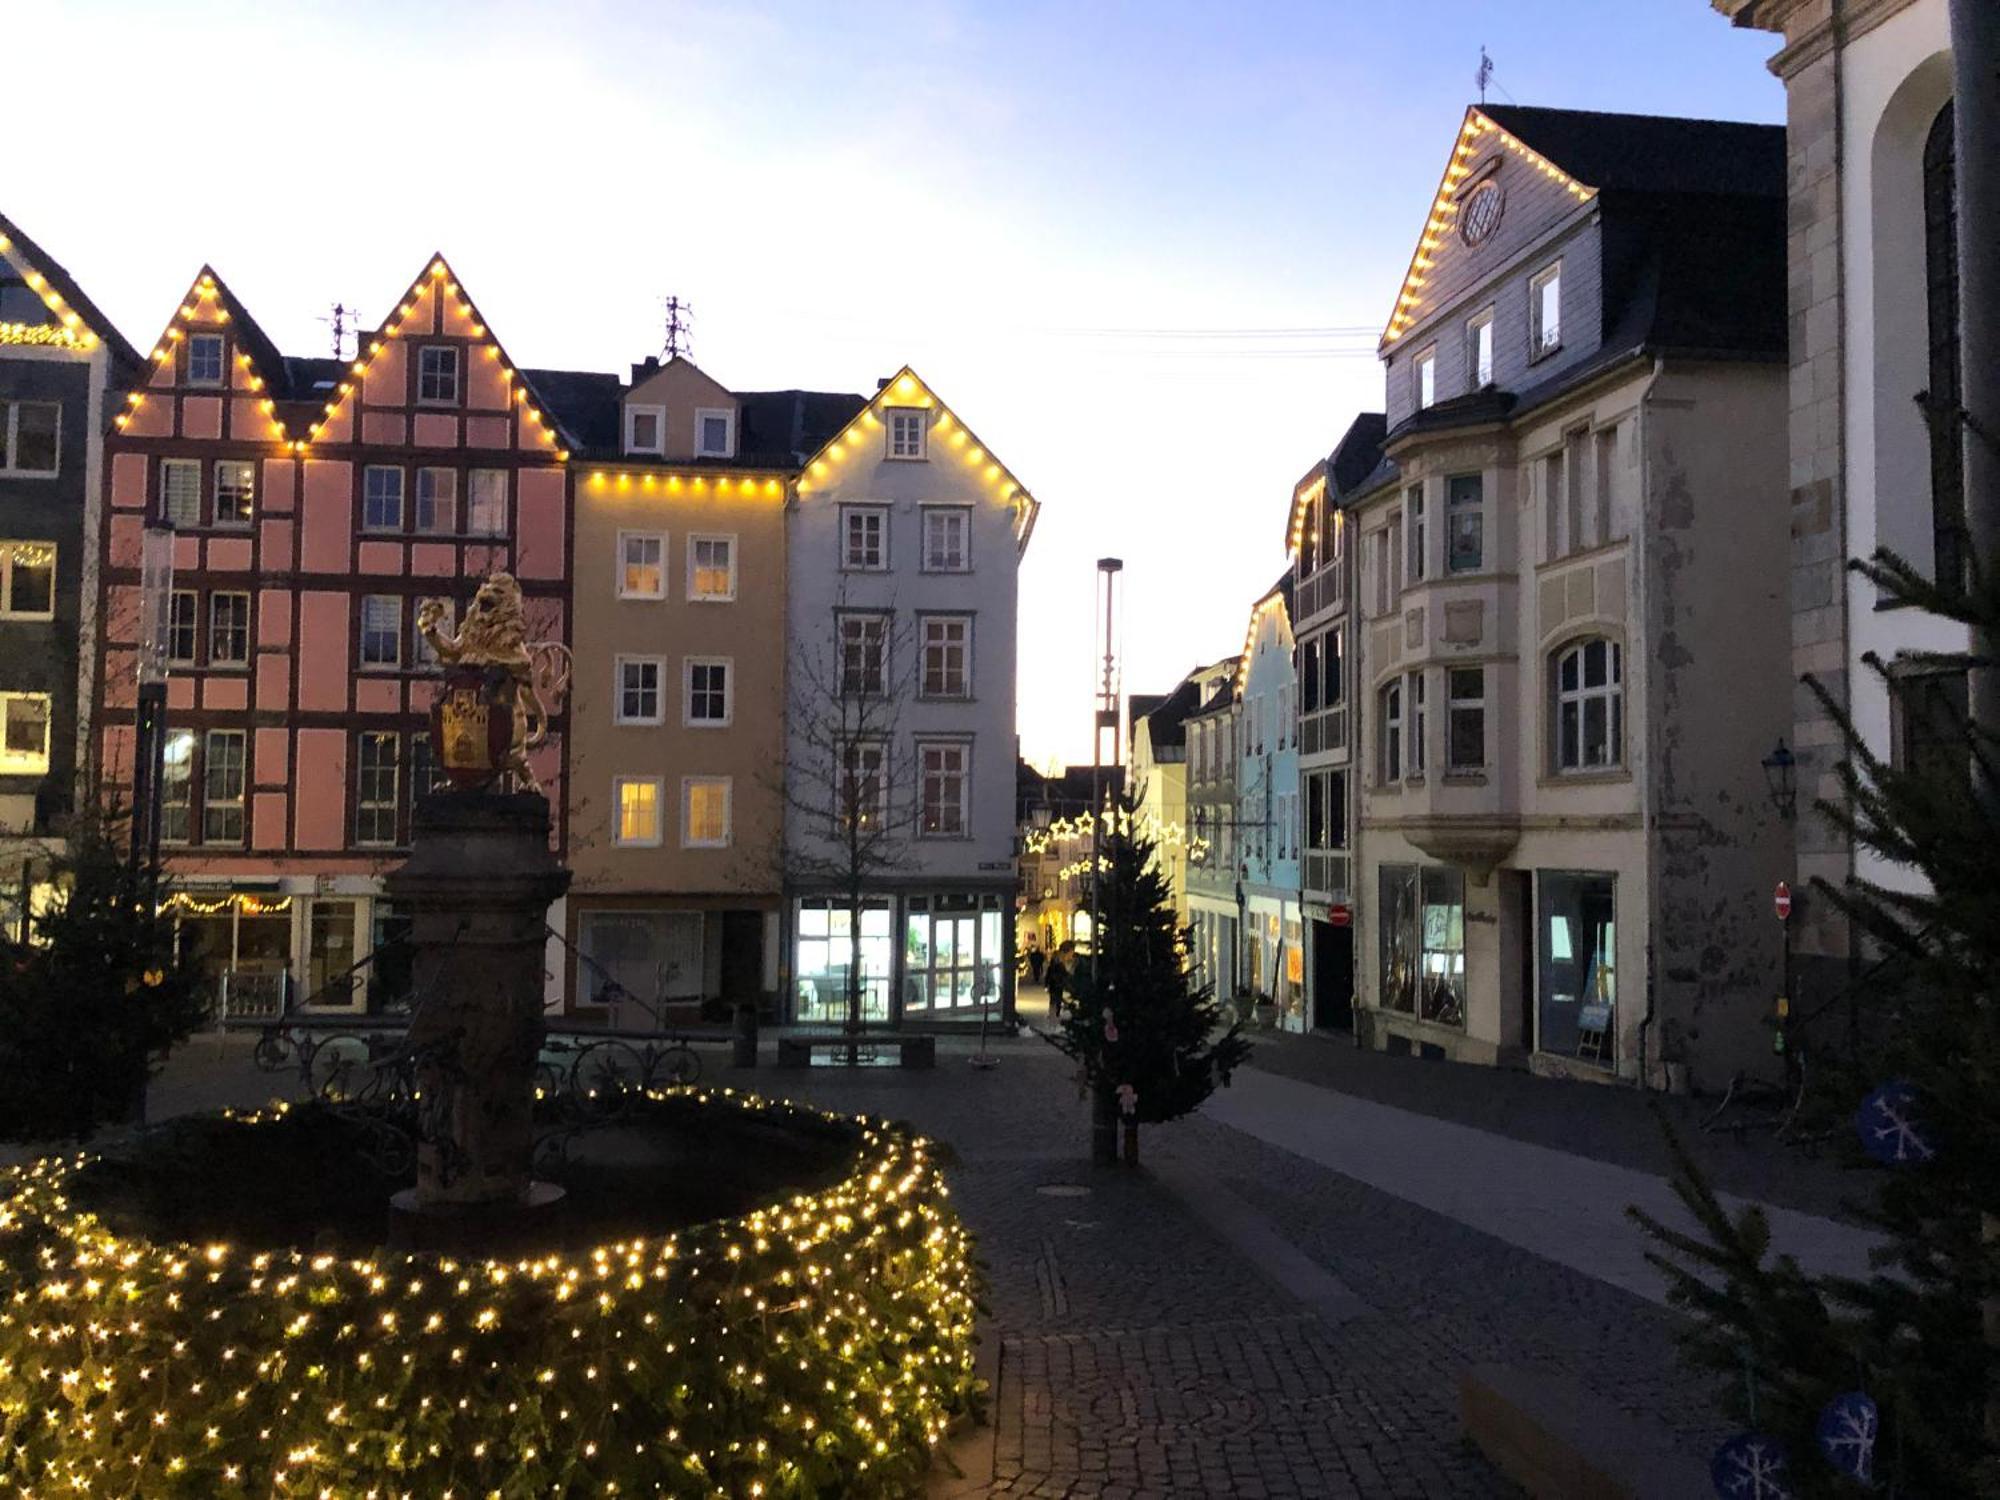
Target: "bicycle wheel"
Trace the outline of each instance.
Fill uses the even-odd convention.
[[[570,1073],[570,1089],[579,1107],[589,1114],[606,1114],[621,1108],[628,1090],[637,1087],[644,1073],[643,1061],[637,1051],[624,1041],[602,1040],[591,1043],[579,1053]]]
[[[699,1055],[689,1046],[683,1043],[670,1048],[663,1056],[662,1063],[668,1082],[678,1086],[688,1086],[698,1081],[702,1072],[702,1063]]]
[[[253,1049],[253,1062],[261,1071],[278,1072],[294,1065],[294,1050],[290,1039],[282,1030],[267,1029],[260,1036]]]

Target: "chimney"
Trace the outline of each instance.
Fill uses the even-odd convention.
[[[631,365],[631,384],[636,385],[659,370],[660,364],[658,357],[649,355],[642,362]]]

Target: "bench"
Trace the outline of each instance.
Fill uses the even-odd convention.
[[[919,1033],[871,1033],[852,1038],[835,1033],[781,1035],[778,1039],[777,1063],[780,1068],[820,1065],[849,1065],[849,1053],[853,1051],[855,1066],[895,1066],[911,1070],[935,1067],[935,1036]]]

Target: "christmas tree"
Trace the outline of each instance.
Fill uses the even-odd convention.
[[[1228,1023],[1210,985],[1198,981],[1191,968],[1192,932],[1178,924],[1172,891],[1155,855],[1155,843],[1139,829],[1131,802],[1108,808],[1099,837],[1098,916],[1090,958],[1080,965],[1054,1044],[1077,1062],[1098,1106],[1099,1157],[1108,1155],[1108,1122],[1124,1121],[1127,1160],[1136,1160],[1138,1124],[1172,1121],[1196,1108],[1249,1054],[1238,1024]]]
[[[0,1138],[15,1140],[83,1139],[101,1125],[130,1117],[142,1098],[147,1079],[170,1047],[200,1025],[206,1009],[192,967],[176,957],[172,922],[158,912],[156,881],[130,861],[116,824],[98,813],[79,815],[52,870],[55,894],[46,908],[32,917],[29,942],[8,944],[0,968]]]
[[[1853,996],[1858,1011],[1847,1055],[1815,1057],[1815,1089],[1823,1106],[1838,1112],[1850,1156],[1875,1171],[1868,1216],[1886,1240],[1875,1273],[1865,1280],[1810,1276],[1787,1257],[1771,1258],[1765,1217],[1753,1207],[1732,1220],[1677,1141],[1675,1189],[1699,1221],[1700,1234],[1680,1235],[1634,1211],[1665,1251],[1651,1256],[1667,1272],[1671,1298],[1697,1319],[1685,1345],[1691,1360],[1718,1373],[1727,1407],[1772,1448],[1785,1451],[1784,1491],[1802,1497],[1856,1494],[1865,1482],[1904,1496],[2000,1495],[2000,1436],[1989,1414],[2000,1383],[2000,1350],[1981,1322],[2000,1309],[2000,888],[2000,740],[1971,716],[1963,688],[1976,656],[1963,651],[1904,660],[1896,673],[1871,660],[1920,754],[1892,763],[1869,750],[1838,703],[1819,693],[1846,733],[1843,798],[1820,809],[1855,841],[1923,878],[1918,890],[1858,880],[1819,893],[1839,906],[1874,952]],[[2000,567],[1975,568],[1965,590],[1939,587],[1890,553],[1855,567],[1888,598],[1969,627],[1975,643],[2000,633]],[[1755,1457],[1745,1448],[1718,1455],[1718,1484],[1726,1462]]]

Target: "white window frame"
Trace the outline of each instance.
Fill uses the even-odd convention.
[[[918,697],[929,701],[967,701],[973,699],[974,657],[974,618],[970,613],[922,613],[918,618],[919,652]],[[949,654],[954,648],[960,652],[960,691],[953,691],[943,688],[933,692],[930,687],[930,664],[933,648],[942,653],[941,665],[948,664]],[[944,625],[962,626],[960,639],[955,643],[945,639],[932,640],[932,628]]]
[[[1529,354],[1531,363],[1558,352],[1562,346],[1562,323],[1561,284],[1563,261],[1559,259],[1534,273],[1529,279],[1528,314]],[[1555,288],[1556,315],[1553,329],[1549,328],[1543,312],[1543,292],[1552,282]]]
[[[255,499],[257,487],[257,463],[253,460],[223,459],[213,463],[213,524],[218,527],[246,529],[253,524],[255,517]],[[245,512],[242,516],[225,516],[222,503],[224,495],[224,475],[231,471],[238,471],[249,479],[244,492]]]
[[[737,533],[692,533],[687,537],[686,556],[686,599],[696,603],[717,603],[734,601],[737,596],[739,547]],[[726,544],[728,553],[727,582],[726,590],[719,592],[703,591],[697,588],[696,582],[698,575],[697,554],[701,543],[719,543]]]
[[[56,542],[26,541],[0,541],[0,618],[22,621],[46,621],[54,618],[60,550]],[[46,548],[49,553],[49,607],[44,610],[17,610],[14,601],[14,570],[16,562],[16,547]]]
[[[162,755],[160,821],[162,842],[177,845],[190,843],[193,827],[196,733],[192,728],[168,728],[165,735]],[[171,826],[174,813],[182,814],[178,831]],[[176,755],[176,745],[184,746],[184,753]]]
[[[620,528],[617,535],[615,586],[618,599],[662,600],[667,597],[667,568],[669,532]],[[628,586],[629,561],[626,549],[631,542],[655,541],[658,548],[658,589],[649,591]]]
[[[1490,305],[1467,320],[1465,327],[1466,337],[1466,362],[1469,389],[1477,391],[1492,383],[1494,378],[1495,348],[1494,324],[1495,308]],[[1485,368],[1481,369],[1481,353],[1482,333],[1484,346]]]
[[[393,847],[398,843],[402,781],[402,753],[401,736],[394,731],[365,730],[357,732],[355,744],[354,844],[358,847]],[[386,741],[390,747],[388,797],[386,803],[378,796],[371,799],[364,796],[364,778],[370,768],[363,763],[362,746],[370,740]],[[364,811],[376,814],[387,813],[388,836],[362,836]]]
[[[665,673],[668,661],[667,657],[621,653],[614,656],[613,685],[613,722],[618,725],[641,726],[659,726],[665,723],[664,697]],[[651,713],[627,714],[625,701],[626,691],[625,675],[627,666],[637,668],[650,666],[653,670],[653,709]],[[638,690],[643,697],[644,689],[642,685]]]
[[[972,571],[971,549],[973,508],[969,505],[955,504],[936,504],[920,506],[921,532],[920,569],[927,573],[962,574]],[[958,528],[957,562],[933,562],[933,524],[954,522]]]
[[[1376,769],[1379,783],[1384,786],[1400,785],[1407,767],[1407,684],[1403,678],[1395,677],[1380,685],[1377,692],[1377,721],[1379,725]]]
[[[428,465],[416,467],[414,484],[409,493],[409,531],[419,535],[449,536],[456,533],[459,484],[457,470],[445,466]],[[441,499],[436,493],[426,497],[424,493],[427,476],[444,476],[449,482],[449,494]],[[444,508],[444,525],[437,524],[439,508]],[[425,521],[425,508],[428,504],[431,511],[429,525]]]
[[[702,730],[729,728],[733,723],[733,707],[735,676],[733,658],[721,656],[690,656],[684,658],[682,678],[682,723],[684,727]],[[723,712],[720,718],[697,717],[694,713],[694,678],[697,667],[720,667],[723,671]]]
[[[839,750],[839,777],[834,820],[835,837],[844,836],[859,809],[862,831],[871,831],[879,827],[888,814],[889,745],[881,737],[859,736],[847,742]],[[848,760],[856,755],[872,758],[872,766],[851,767]],[[870,790],[865,798],[859,792],[864,785]]]
[[[209,594],[209,639],[208,664],[212,667],[247,668],[254,653],[251,594],[242,590],[222,590]],[[220,633],[218,629],[218,614],[225,601],[240,600],[243,606],[242,655],[225,657],[218,654],[217,645]]]
[[[1548,765],[1557,777],[1600,775],[1622,771],[1625,765],[1622,643],[1608,635],[1576,637],[1563,643],[1550,653],[1549,700],[1551,705]],[[1584,727],[1589,702],[1604,701],[1608,760],[1593,764],[1582,759],[1585,740]],[[1589,646],[1603,643],[1606,655],[1606,683],[1594,686],[1584,684],[1584,658]],[[1564,760],[1562,730],[1566,708],[1576,708],[1578,761],[1570,765]],[[1571,655],[1577,658],[1577,688],[1565,690],[1562,685],[1562,665]]]
[[[930,409],[925,407],[889,406],[884,408],[884,457],[890,461],[909,462],[927,461],[928,456],[928,431],[930,423]],[[898,426],[902,423],[913,423],[915,438],[914,451],[901,451],[903,447]]]
[[[362,470],[361,529],[364,533],[401,533],[406,529],[405,524],[408,517],[408,481],[406,472],[401,465],[365,465]],[[394,522],[387,524],[371,520],[369,511],[371,478],[375,475],[392,474],[396,476],[395,493],[396,508]]]
[[[364,672],[381,673],[402,670],[406,657],[406,635],[404,617],[404,601],[400,595],[373,594],[361,596],[356,644],[357,667]],[[368,616],[370,603],[385,601],[394,607],[395,637],[395,658],[390,661],[370,661],[367,656],[367,644],[370,628]],[[213,642],[209,656],[213,659]]]
[[[200,459],[162,458],[159,469],[158,516],[176,529],[196,529],[202,525],[202,463]],[[175,518],[172,512],[172,475],[193,475],[193,513],[191,518],[185,521]]]
[[[840,570],[852,572],[885,572],[891,566],[891,508],[881,504],[842,504],[839,511],[840,534]],[[879,524],[879,559],[873,562],[855,560],[852,530],[853,522],[873,517]]]
[[[850,610],[841,612],[836,616],[836,680],[842,697],[879,697],[885,695],[889,685],[891,664],[889,659],[893,622],[889,612]],[[867,645],[871,634],[867,626],[877,627],[872,633],[875,649],[877,685],[870,687],[866,681],[867,673],[863,672],[864,683],[858,688],[849,688],[847,671],[848,631],[850,623],[857,627],[856,644]]]
[[[469,471],[465,488],[465,521],[464,534],[469,537],[505,537],[508,532],[508,495],[507,470],[503,468],[477,468]],[[497,476],[498,500],[497,527],[475,527],[476,503],[480,486],[478,481],[489,476]]]
[[[202,740],[201,783],[201,844],[240,847],[245,843],[248,830],[247,807],[249,736],[245,729],[207,729]],[[239,780],[235,797],[217,798],[211,795],[210,781],[217,741],[232,738],[240,747]],[[218,813],[235,810],[239,828],[235,835],[210,833],[210,817]]]
[[[663,405],[644,403],[630,403],[624,407],[624,451],[629,454],[664,455],[667,423],[667,408]],[[654,421],[655,441],[650,445],[640,444],[635,434],[635,417],[650,416]]]
[[[733,843],[733,776],[685,776],[681,778],[680,843],[683,849],[727,849]],[[692,801],[696,786],[719,787],[723,798],[722,834],[717,839],[697,839],[692,836]]]
[[[5,425],[4,463],[0,463],[0,474],[15,478],[55,478],[60,473],[63,426],[63,408],[60,402],[7,398],[0,401],[0,425]],[[24,406],[50,407],[55,413],[55,461],[52,467],[45,469],[33,469],[17,466],[19,413]]]
[[[656,848],[664,844],[664,779],[660,777],[630,776],[615,776],[613,780],[613,791],[611,813],[613,846],[623,848]],[[651,836],[627,837],[624,832],[623,789],[628,785],[649,785],[653,792],[653,826]]]
[[[416,373],[416,404],[423,406],[456,406],[461,404],[464,392],[463,360],[458,346],[449,344],[419,343]],[[448,395],[424,395],[424,382],[434,373],[425,369],[426,357],[435,354],[448,355],[452,392]]]
[[[1413,392],[1416,410],[1425,410],[1436,404],[1436,363],[1437,349],[1435,343],[1415,355],[1412,364]]]
[[[0,692],[0,775],[47,775],[51,765],[51,753],[54,736],[53,697],[43,692]],[[43,716],[43,740],[41,752],[37,755],[9,750],[6,743],[6,729],[15,703],[40,703]]]
[[[694,453],[697,458],[734,458],[736,450],[736,412],[729,408],[697,408],[694,417]],[[707,424],[711,418],[724,421],[726,434],[724,444],[719,450],[707,444]]]
[[[198,591],[190,589],[175,589],[170,592],[168,609],[166,639],[163,644],[168,664],[190,666],[198,662],[200,645],[200,596]],[[178,628],[175,615],[183,599],[188,605],[187,633],[189,649],[185,655],[176,655],[173,650],[175,633]]]
[[[917,791],[917,836],[922,839],[941,840],[961,840],[971,838],[972,742],[963,738],[918,738],[915,743],[918,784]],[[950,773],[939,770],[938,775],[956,774],[958,781],[958,828],[948,831],[926,829],[929,782],[933,775],[928,757],[932,750],[956,750],[960,756],[957,772]]]
[[[190,335],[187,341],[187,385],[206,388],[220,388],[227,383],[228,370],[227,355],[227,341],[221,333],[197,332]],[[216,371],[213,378],[197,374],[195,368],[195,352],[198,345],[203,345],[212,341],[216,354]]]

